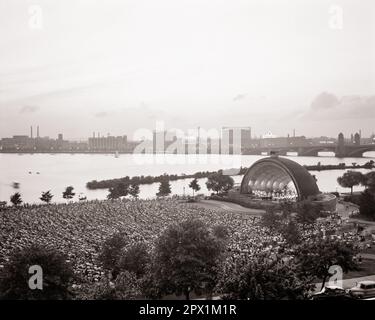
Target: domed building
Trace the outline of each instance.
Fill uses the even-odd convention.
[[[320,192],[315,179],[306,168],[295,162],[289,159],[272,155],[273,156],[261,159],[254,163],[245,173],[239,188],[235,189],[228,193],[230,200],[249,207],[268,207],[271,205],[276,205],[283,202],[298,202],[304,200],[309,200],[322,206],[324,210],[331,211],[335,211],[337,201],[335,196],[331,194],[323,194]]]
[[[312,196],[317,196],[320,192],[315,180],[313,176],[301,165],[289,159],[276,156],[272,156],[257,161],[248,169],[243,178],[241,185],[240,192],[243,194],[263,194],[271,197],[275,197],[289,194],[295,201],[307,199]]]

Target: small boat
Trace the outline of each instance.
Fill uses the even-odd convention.
[[[80,193],[78,199],[80,200],[78,201],[83,201],[87,200],[87,197],[82,193]]]
[[[40,174],[40,172],[36,172],[36,174]]]
[[[32,172],[30,171],[27,173],[32,174]]]
[[[18,189],[19,189],[20,185],[20,183],[18,182],[13,182],[12,184],[13,188]]]

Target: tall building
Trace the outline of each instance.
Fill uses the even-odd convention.
[[[153,133],[153,153],[164,153],[165,151],[165,143],[166,131],[158,131],[154,130]]]
[[[355,133],[354,138],[353,144],[354,143],[356,145],[360,145],[361,143],[361,137],[359,133]]]
[[[224,146],[223,151],[225,148],[225,144],[228,143],[229,145],[229,154],[235,153],[239,153],[245,149],[250,147],[252,139],[251,127],[222,127],[222,146]]]
[[[92,137],[88,139],[88,146],[90,151],[103,151],[101,152],[110,151],[116,151],[125,152],[129,151],[128,148],[128,144],[127,137],[126,135],[122,136],[116,136],[118,137],[112,136],[102,137],[101,138],[99,133],[97,137],[95,137],[95,132]]]

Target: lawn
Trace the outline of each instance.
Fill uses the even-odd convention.
[[[360,266],[360,270],[356,271],[351,271],[346,274],[344,274],[344,279],[349,279],[358,277],[362,277],[370,275],[375,275],[375,260],[363,259],[361,264]]]

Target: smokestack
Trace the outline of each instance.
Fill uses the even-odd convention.
[[[93,132],[93,138],[95,138],[95,132]]]
[[[33,128],[31,125],[30,130],[30,136],[32,140],[33,137]]]
[[[293,137],[295,137],[295,129],[293,129]]]
[[[37,138],[39,138],[39,124],[37,127]]]

